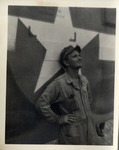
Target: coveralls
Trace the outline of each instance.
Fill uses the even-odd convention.
[[[92,118],[90,104],[92,100],[89,83],[85,76],[81,75],[79,75],[79,82],[78,84],[74,82],[72,78],[67,74],[69,73],[64,73],[64,74],[60,76],[56,79],[49,85],[41,96],[38,100],[37,105],[38,107],[46,118],[48,120],[51,122],[58,123],[60,118],[61,117],[65,115],[72,114],[76,117],[76,121],[71,124],[59,124],[58,141],[59,144],[67,144],[88,145],[94,145],[98,144],[98,140],[99,140],[96,132],[95,125]],[[57,104],[59,112],[59,114],[57,114],[51,109],[51,105],[54,105],[52,104]]]

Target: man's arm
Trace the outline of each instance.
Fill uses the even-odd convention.
[[[57,95],[58,95],[58,90],[56,86],[56,83],[54,82],[52,83],[48,86],[44,92],[39,98],[36,104],[36,108],[42,112],[43,116],[45,116],[45,118],[51,122],[57,123],[59,120],[60,116],[59,116],[53,112],[51,108],[51,104],[55,103]]]
[[[75,121],[76,118],[75,118],[73,114],[69,114],[61,116],[59,116],[53,112],[53,109],[52,111],[51,106],[52,104],[57,102],[57,99],[59,94],[59,90],[57,85],[54,81],[51,85],[49,85],[42,95],[38,100],[36,104],[37,109],[40,110],[47,120],[53,123],[64,124],[70,124]]]

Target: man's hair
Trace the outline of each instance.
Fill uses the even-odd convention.
[[[70,54],[75,50],[79,52],[80,54],[81,50],[80,46],[76,45],[76,47],[74,47],[70,45],[66,47],[61,51],[59,61],[62,67],[66,68],[65,63],[64,65],[64,60],[67,60],[68,55]]]

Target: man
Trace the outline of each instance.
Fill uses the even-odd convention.
[[[60,63],[66,72],[53,81],[46,89],[42,95],[38,100],[37,104],[37,108],[39,108],[44,116],[45,116],[47,120],[54,123],[58,123],[59,125],[58,143],[61,144],[78,144],[83,145],[94,144],[98,144],[98,137],[96,133],[95,126],[92,119],[90,105],[92,101],[92,100],[89,83],[87,79],[83,75],[79,75],[79,71],[82,67],[81,54],[81,50],[79,46],[74,47],[72,46],[68,46],[63,49],[60,55]],[[57,104],[59,112],[59,114],[55,113],[51,108],[52,104]]]

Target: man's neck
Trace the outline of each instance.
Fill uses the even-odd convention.
[[[70,76],[72,79],[78,79],[79,77],[79,72],[78,74],[79,70],[80,69],[72,70],[71,68],[67,68],[66,71]]]

